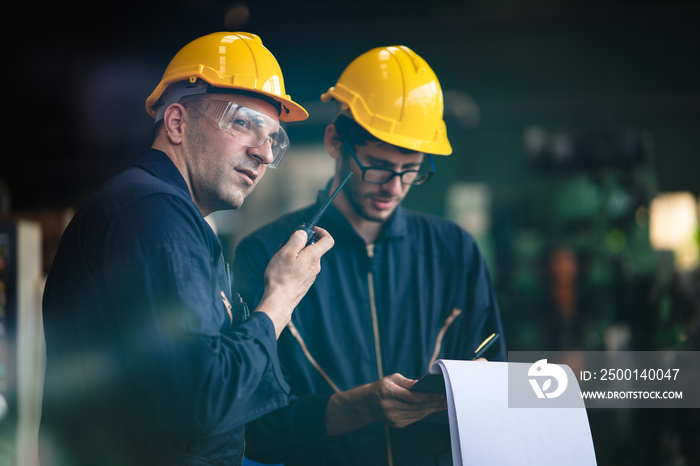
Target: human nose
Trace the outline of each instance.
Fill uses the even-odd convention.
[[[382,188],[387,192],[393,194],[398,194],[403,191],[403,187],[401,175],[397,173],[384,183],[382,184]]]
[[[256,159],[262,164],[267,165],[273,162],[274,158],[272,150],[272,143],[270,138],[266,138],[263,142],[255,146],[248,146],[247,153],[252,156]]]

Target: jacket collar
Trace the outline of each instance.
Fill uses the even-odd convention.
[[[157,149],[149,148],[142,157],[132,165],[144,169],[158,178],[180,189],[186,193],[187,197],[191,197],[187,184],[184,178],[170,158],[163,152]]]
[[[385,223],[379,236],[376,242],[389,239],[402,237],[406,235],[407,222],[405,209],[400,203],[393,213]],[[323,216],[328,220],[345,230],[350,231],[355,235],[359,236],[345,216],[332,204]],[[331,179],[327,184],[325,189],[319,191],[316,203],[316,209],[320,208],[323,203],[327,200],[330,194]]]

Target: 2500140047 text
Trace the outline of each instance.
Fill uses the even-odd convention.
[[[647,381],[660,380],[676,380],[680,369],[658,369],[602,369],[600,375],[599,380],[609,381],[622,380],[626,381],[633,380],[643,380]],[[582,380],[586,380],[585,379],[582,373]]]

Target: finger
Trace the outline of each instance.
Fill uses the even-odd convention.
[[[400,417],[405,417],[409,418],[419,416],[417,417],[422,417],[431,413],[447,409],[447,404],[446,400],[438,402],[424,403],[410,403],[386,402],[382,404],[382,409],[387,417],[391,416],[395,418]]]
[[[422,405],[439,406],[446,398],[442,393],[430,392],[420,392],[408,391],[408,393],[402,398],[404,402],[413,404]]]
[[[407,378],[401,374],[395,373],[388,376],[387,375],[387,379],[402,388],[409,389],[416,381],[412,379]]]
[[[414,404],[425,409],[429,409],[440,408],[444,406],[446,402],[446,398],[444,395],[437,393],[428,393],[424,392],[424,393],[417,394],[413,401]]]
[[[334,243],[334,239],[325,229],[318,227],[314,227],[314,231],[316,236],[316,242],[308,247],[311,248],[319,254],[319,257],[324,254],[333,247]]]
[[[307,238],[307,233],[303,230],[296,230],[290,237],[287,242],[282,248],[287,248],[298,253],[303,249],[306,244]]]
[[[393,384],[394,388],[389,387],[389,393],[396,399],[408,404],[441,403],[445,398],[441,393],[417,391],[409,390],[415,384],[416,380],[410,379],[400,374],[396,373],[387,377],[387,380]]]
[[[396,401],[384,400],[382,407],[387,421],[395,427],[400,428],[413,423],[433,413],[447,409],[446,399],[439,403],[421,403],[411,404],[401,403]]]
[[[389,384],[386,388],[386,394],[393,398],[399,402],[409,405],[423,405],[423,408],[431,408],[439,406],[444,402],[445,398],[441,393],[412,391],[410,389],[417,380],[407,378],[401,374],[396,373],[390,375],[385,378]]]

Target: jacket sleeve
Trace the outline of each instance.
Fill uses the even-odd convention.
[[[105,277],[105,287],[113,312],[109,323],[124,349],[123,361],[144,396],[144,404],[167,430],[179,433],[196,432],[204,436],[215,435],[234,428],[286,404],[288,387],[279,374],[275,334],[271,321],[264,315],[255,316],[245,323],[233,328],[226,326],[226,308],[221,294],[223,265],[207,243],[207,234],[180,202],[163,196],[150,198],[141,205],[132,208],[128,217],[115,220],[104,236],[101,260],[97,261],[104,269],[100,275]]]

